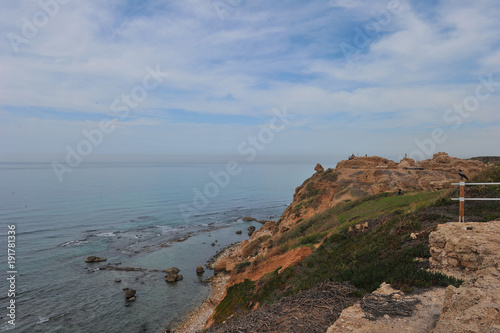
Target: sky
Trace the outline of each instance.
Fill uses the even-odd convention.
[[[148,0],[108,1],[46,0],[34,1],[1,1],[0,10],[0,161],[59,161],[68,165],[99,160],[208,161],[237,156],[241,161],[324,162],[342,159],[351,154],[382,156],[397,160],[406,155],[421,161],[443,150],[456,157],[500,155],[500,3],[496,0],[411,1],[403,0],[320,0],[304,1],[194,0],[172,1]]]

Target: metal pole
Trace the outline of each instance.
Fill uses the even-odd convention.
[[[464,212],[465,194],[464,196],[465,188],[465,182],[460,181],[460,185],[459,212],[459,222],[465,222],[464,217]]]

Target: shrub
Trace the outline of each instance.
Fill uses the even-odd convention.
[[[255,287],[255,282],[246,279],[242,282],[234,285],[228,288],[226,297],[218,304],[216,308],[214,313],[213,318],[215,322],[220,323],[224,322],[230,315],[239,311],[246,310],[248,309],[252,298],[252,293]]]
[[[241,271],[246,267],[251,265],[251,262],[247,261],[244,261],[244,262],[237,264],[235,267],[236,272],[240,272]]]

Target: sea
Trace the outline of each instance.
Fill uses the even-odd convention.
[[[97,332],[116,333],[158,332],[190,312],[210,294],[210,287],[204,281],[214,274],[209,269],[201,276],[196,275],[196,267],[204,264],[219,251],[230,244],[249,238],[247,228],[252,225],[260,227],[259,222],[245,222],[241,218],[249,216],[259,219],[277,219],[292,201],[295,188],[314,173],[314,164],[258,164],[240,165],[238,171],[225,164],[154,164],[124,163],[82,164],[65,174],[61,183],[50,164],[28,163],[0,163],[0,254],[0,332]],[[166,283],[163,269],[177,266],[185,279],[172,284]],[[136,300],[126,307],[124,288],[136,289]],[[135,271],[101,270],[105,266],[141,268]],[[85,263],[87,256],[107,257],[107,262]],[[8,259],[8,246],[16,251]],[[13,227],[15,238],[6,238]],[[13,313],[12,300],[16,306]]]

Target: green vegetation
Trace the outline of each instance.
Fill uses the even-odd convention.
[[[238,272],[243,270],[246,267],[251,265],[251,262],[247,261],[245,261],[240,263],[235,266],[235,270]]]
[[[329,168],[323,173],[320,179],[325,181],[332,182],[336,182],[338,179],[338,173],[333,170],[334,169]]]
[[[236,312],[240,309],[248,309],[252,298],[252,292],[255,287],[255,282],[254,282],[247,279],[242,282],[228,288],[226,297],[220,302],[214,315],[214,320],[219,323],[221,323],[227,319],[230,315]]]
[[[246,281],[232,287],[231,291],[216,309],[216,317],[219,322],[224,321],[230,314],[250,309],[252,305],[258,302],[273,302],[283,297],[315,286],[319,283],[327,280],[346,281],[358,288],[358,295],[375,290],[384,281],[409,293],[416,287],[460,285],[461,281],[447,276],[426,271],[426,261],[418,258],[429,258],[428,234],[434,230],[438,224],[458,220],[458,203],[450,199],[457,196],[457,188],[446,191],[410,193],[400,196],[395,196],[391,193],[385,193],[364,197],[355,201],[347,202],[315,215],[309,219],[299,220],[295,227],[286,233],[274,243],[270,253],[283,253],[294,247],[322,243],[312,254],[296,266],[289,267],[279,274],[277,270],[266,275],[257,282]],[[499,202],[474,202],[466,202],[466,216],[471,221],[485,221],[500,217]],[[476,197],[500,197],[500,185],[468,188],[467,196]],[[472,180],[476,182],[500,182],[500,165],[488,168]],[[358,224],[364,224],[368,222],[368,228],[354,228]],[[411,239],[410,233],[420,233],[418,239]],[[325,174],[333,174],[327,170]]]

